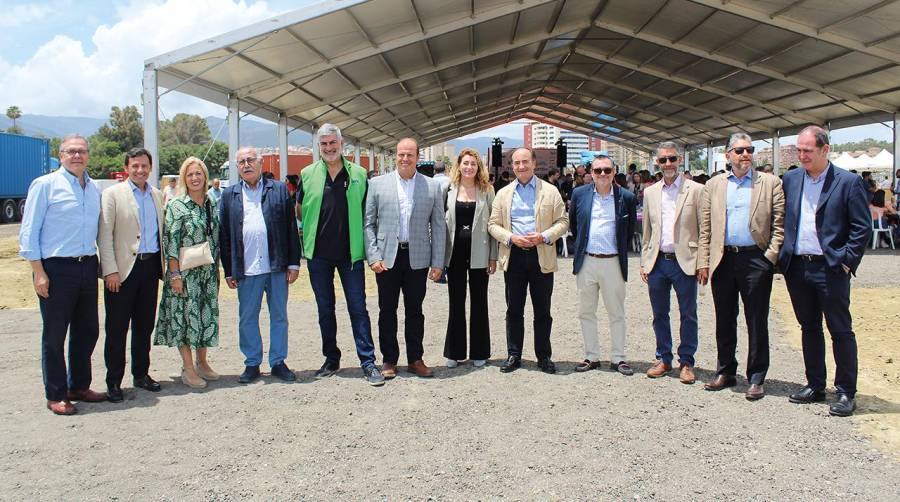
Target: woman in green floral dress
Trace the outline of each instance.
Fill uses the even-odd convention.
[[[218,234],[219,230],[218,212],[205,194],[209,171],[200,159],[190,157],[181,165],[179,177],[179,196],[167,204],[164,228],[164,244],[168,264],[156,329],[155,344],[177,347],[183,359],[182,382],[192,388],[204,388],[207,380],[216,380],[220,376],[208,365],[206,348],[218,345],[218,286],[219,276],[217,262],[219,258]],[[214,263],[183,270],[179,263],[181,249],[200,244],[208,242]],[[196,363],[193,362],[191,349],[196,349]]]

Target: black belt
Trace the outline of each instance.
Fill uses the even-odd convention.
[[[153,252],[151,253],[138,253],[136,256],[137,260],[144,261],[158,258],[159,256],[159,252]]]
[[[724,248],[725,252],[738,253],[756,251],[760,251],[759,247],[755,245],[749,246],[725,246]]]
[[[800,255],[795,255],[795,257],[800,259],[804,261],[811,262],[823,261],[826,258],[822,255],[802,254]]]
[[[405,249],[403,250],[409,249],[409,242],[399,242],[398,245],[399,249]]]
[[[96,257],[96,255],[81,255],[83,256],[69,257],[52,257],[47,259],[52,259],[69,261],[76,262],[82,262]]]
[[[592,257],[599,258],[612,258],[618,256],[617,254],[610,254],[594,253],[586,252],[587,255]]]
[[[669,253],[663,252],[662,255],[663,259],[673,261],[677,261],[677,258],[675,253]]]

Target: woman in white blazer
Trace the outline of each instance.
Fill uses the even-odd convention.
[[[447,275],[449,306],[449,317],[444,352],[448,367],[453,368],[467,358],[466,299],[468,286],[470,299],[469,346],[468,356],[476,367],[482,367],[490,356],[490,332],[488,316],[488,277],[495,272],[498,252],[497,243],[487,230],[494,194],[486,168],[477,151],[466,147],[459,153],[456,164],[450,174],[450,184],[445,195],[447,231],[445,262],[447,266]]]

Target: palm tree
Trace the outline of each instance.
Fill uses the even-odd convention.
[[[6,116],[13,121],[13,128],[17,128],[16,125],[16,120],[22,116],[21,111],[18,106],[13,105],[9,107],[6,111]]]

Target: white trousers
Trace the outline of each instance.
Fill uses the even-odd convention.
[[[611,338],[610,362],[614,364],[625,360],[626,327],[625,318],[625,306],[626,290],[619,263],[618,257],[600,258],[586,255],[576,278],[578,294],[578,315],[584,340],[586,359],[594,362],[599,360],[600,350],[597,315],[598,300],[601,295],[609,320],[609,330]]]

